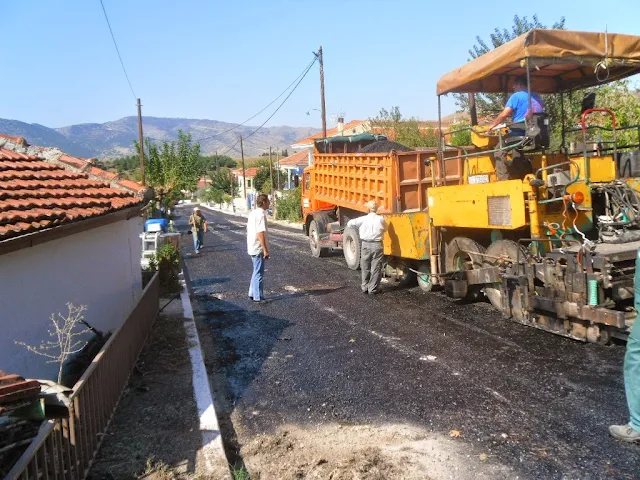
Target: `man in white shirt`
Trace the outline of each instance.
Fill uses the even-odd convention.
[[[386,224],[383,216],[377,214],[378,206],[374,200],[367,202],[366,206],[369,210],[369,214],[351,220],[347,223],[347,227],[354,227],[359,229],[359,235],[361,242],[361,258],[360,263],[362,280],[361,289],[364,294],[378,294],[382,270],[383,248],[382,240],[384,232],[386,229]]]
[[[268,240],[266,214],[270,204],[268,197],[264,194],[259,194],[256,200],[257,208],[251,211],[248,218],[247,225],[247,250],[252,259],[253,269],[248,295],[254,302],[259,303],[264,302],[263,281],[265,261],[270,258],[268,248]]]

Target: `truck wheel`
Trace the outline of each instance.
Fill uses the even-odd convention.
[[[317,220],[312,220],[309,227],[309,240],[311,252],[313,256],[317,258],[326,256],[328,252],[328,248],[320,247],[320,240],[319,236],[321,232],[319,230],[319,226]]]
[[[353,270],[358,270],[360,267],[361,246],[358,231],[352,227],[348,227],[344,229],[343,238],[343,253],[348,267]]]
[[[423,292],[431,292],[434,286],[432,282],[430,264],[426,262],[420,263],[416,269],[419,273],[417,275],[417,279],[418,285]]]
[[[486,251],[486,256],[483,262],[483,267],[496,267],[502,262],[506,261],[514,263],[520,258],[520,263],[524,263],[526,256],[526,250],[517,243],[511,240],[503,240],[494,241]],[[485,294],[493,306],[498,310],[503,311],[503,303],[501,287],[501,283],[487,284],[484,289]]]
[[[446,255],[445,264],[447,272],[465,271],[469,270],[482,268],[483,262],[483,256],[477,254],[483,254],[485,250],[480,244],[469,238],[465,237],[455,237],[449,243],[446,248]],[[468,301],[477,300],[480,294],[480,288],[472,284],[467,290],[467,294],[464,298]]]

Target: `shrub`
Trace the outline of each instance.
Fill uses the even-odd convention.
[[[277,212],[278,218],[294,222],[302,220],[301,195],[301,188],[298,187],[286,193],[282,198],[277,199]]]
[[[165,244],[160,247],[155,255],[149,260],[149,270],[158,270],[160,283],[161,293],[164,295],[178,292],[180,288],[178,277],[180,270],[180,257],[178,249],[172,244]]]

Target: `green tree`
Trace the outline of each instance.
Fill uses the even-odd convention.
[[[145,171],[147,185],[153,187],[155,195],[155,199],[160,207],[167,209],[173,207],[184,191],[194,191],[201,173],[200,150],[199,143],[192,144],[191,134],[185,134],[179,129],[177,141],[170,142],[165,141],[160,145],[151,142],[149,138],[145,139],[146,148],[148,153],[145,157]],[[134,142],[135,148],[139,153],[140,146],[138,142]]]
[[[469,61],[476,58],[533,29],[547,29],[548,27],[540,22],[536,14],[530,20],[526,17],[520,17],[515,14],[512,26],[510,30],[503,28],[495,28],[489,36],[489,42],[485,42],[480,36],[476,36],[476,43],[469,51],[470,56]],[[488,116],[495,116],[503,109],[507,99],[505,94],[476,94],[476,108],[479,117]],[[454,94],[456,103],[461,111],[468,111],[469,107],[468,94]],[[551,29],[565,29],[565,18],[562,17],[552,25]],[[548,112],[551,105],[547,105]],[[548,98],[544,98],[546,104]]]
[[[370,120],[372,127],[378,129],[390,139],[411,148],[422,147],[434,147],[438,145],[438,136],[437,129],[426,126],[416,118],[404,119],[398,107],[394,105],[389,112],[383,107],[376,118]]]
[[[287,177],[285,173],[276,169],[275,164],[275,159],[272,160],[273,168],[271,169],[268,159],[261,159],[257,161],[256,165],[259,169],[254,178],[254,186],[256,190],[265,193],[271,193],[278,185],[281,187],[285,185]],[[272,170],[273,172],[273,182],[272,179]]]
[[[234,196],[238,190],[237,182],[230,169],[226,167],[222,167],[214,171],[210,174],[211,184],[211,189],[219,190],[226,194]]]

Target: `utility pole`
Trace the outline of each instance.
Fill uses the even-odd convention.
[[[272,148],[270,145],[269,150],[269,166],[270,170],[271,188],[272,193],[273,205],[274,218],[276,217],[277,207],[277,193],[275,187],[275,185],[273,179],[273,175],[272,152]]]
[[[243,189],[244,197],[245,201],[247,199],[246,184],[246,180],[245,163],[243,149],[243,142],[242,137],[240,134],[240,139],[241,157],[242,161],[243,181]]]
[[[320,72],[320,77],[321,99],[321,108],[322,124],[323,138],[326,138],[327,134],[326,123],[325,95],[324,84],[324,78],[323,57],[322,46],[320,46],[319,51],[317,55],[319,60]]]
[[[474,93],[468,93],[470,112],[471,125],[474,126],[478,125],[477,110],[476,108],[475,95]]]
[[[138,128],[139,144],[140,166],[141,170],[142,182],[143,186],[147,186],[146,185],[144,158],[143,130],[142,125],[141,106],[141,101],[138,97],[137,101],[138,117]]]

